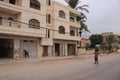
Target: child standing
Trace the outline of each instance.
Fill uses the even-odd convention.
[[[99,64],[98,59],[98,53],[99,55],[98,51],[99,53],[99,49],[96,48],[95,51],[95,57],[94,55],[95,64]]]

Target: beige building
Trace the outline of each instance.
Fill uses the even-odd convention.
[[[108,44],[108,40],[110,40],[109,42],[111,41],[111,47],[113,51],[116,51],[118,48],[120,48],[119,45],[120,45],[120,36],[118,34],[115,34],[113,32],[105,32],[105,33],[102,33],[102,36],[103,36],[103,41],[105,46],[107,46],[110,45],[110,44]],[[113,41],[111,41],[111,39],[109,39],[110,38],[110,36],[113,36]],[[107,39],[108,39],[108,40]]]
[[[87,46],[90,46],[91,43],[89,39],[83,38],[81,40],[81,47],[84,48]]]
[[[118,44],[119,39],[119,35],[115,34],[112,32],[104,32],[106,33],[102,33],[104,43],[105,41],[106,43],[106,38],[110,37],[108,36],[113,36],[114,39],[116,44],[116,41]]]
[[[78,28],[80,27],[80,23],[76,20],[76,16],[70,15],[72,14],[79,15],[80,13],[75,10],[74,10],[69,7],[67,7],[55,1],[47,0],[0,0],[0,58],[14,58],[18,57],[20,58],[24,58],[24,54],[23,50],[27,50],[29,52],[29,56],[32,57],[43,57],[60,56],[64,56],[73,55],[77,54],[77,42],[80,41],[80,37],[78,35]]]

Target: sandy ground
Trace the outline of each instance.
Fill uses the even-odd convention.
[[[28,61],[31,59],[18,60],[18,62],[3,60],[2,63],[5,62],[7,63],[1,64],[0,65],[0,80],[120,80],[120,61],[120,54],[109,54],[111,55],[106,55],[102,57],[99,57],[99,65],[95,65],[94,63],[93,56],[89,56],[85,58],[78,57],[74,58],[58,60],[42,60],[32,61]],[[22,62],[19,62],[20,61]]]

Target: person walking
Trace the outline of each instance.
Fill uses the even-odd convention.
[[[28,57],[29,57],[29,52],[28,54],[27,50],[23,50],[24,52],[25,58]]]

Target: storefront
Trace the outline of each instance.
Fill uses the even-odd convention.
[[[77,42],[75,41],[71,41],[63,40],[65,41],[61,40],[54,40],[53,51],[53,56],[63,56],[76,55],[77,47]]]

